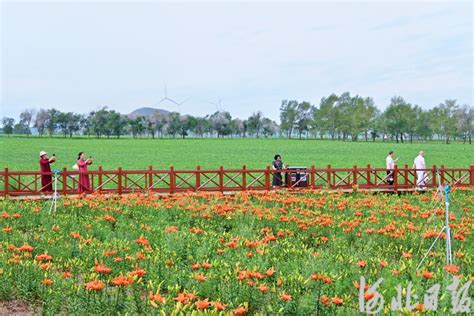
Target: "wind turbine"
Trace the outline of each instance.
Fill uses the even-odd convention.
[[[180,114],[180,106],[190,99],[190,97],[180,102],[177,101],[173,99],[168,97],[167,92],[166,84],[164,81],[164,90],[165,94],[164,98],[161,99],[155,106],[156,106],[161,103],[165,101],[168,101],[174,104],[178,107],[178,111]]]
[[[222,107],[221,104],[222,98],[218,98],[217,101],[218,102],[207,102],[214,105],[215,105],[218,112],[221,111],[222,111]]]

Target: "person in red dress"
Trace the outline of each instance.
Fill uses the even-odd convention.
[[[47,152],[43,151],[41,151],[39,155],[40,155],[40,159],[39,161],[40,165],[41,177],[41,187],[40,191],[43,192],[52,192],[53,190],[52,181],[52,177],[50,164],[55,162],[56,159],[54,153],[51,158],[49,158]]]
[[[91,156],[89,159],[84,159],[85,156],[83,152],[79,152],[78,157],[77,163],[79,170],[79,186],[78,188],[79,192],[89,192],[91,191],[89,175],[84,173],[87,173],[88,169],[88,165],[91,165],[93,161]]]

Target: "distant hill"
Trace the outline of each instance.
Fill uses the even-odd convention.
[[[159,109],[147,107],[143,107],[135,110],[128,114],[129,119],[130,118],[134,118],[138,116],[142,116],[146,117],[148,116],[152,116],[156,113],[159,113],[165,116],[166,116],[171,112],[163,109]]]

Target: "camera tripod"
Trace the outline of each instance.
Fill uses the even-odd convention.
[[[49,210],[49,214],[51,214],[53,210],[56,212],[57,206],[57,199],[58,195],[57,190],[58,178],[60,171],[58,170],[53,170],[54,177],[53,180],[54,185],[53,186],[53,192],[51,200],[51,204]]]
[[[449,224],[449,195],[451,188],[448,184],[444,187],[445,199],[445,224],[442,228],[433,242],[425,255],[419,264],[416,269],[418,271],[436,243],[439,239],[442,233],[445,232],[446,236],[446,243],[445,247],[446,257],[446,265],[452,264],[452,259],[451,236],[451,232]]]

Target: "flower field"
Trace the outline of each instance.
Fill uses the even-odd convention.
[[[363,292],[363,301],[369,303],[374,300],[374,293],[366,290],[380,278],[384,280],[377,290],[385,297],[384,311],[389,313],[391,298],[397,296],[397,284],[403,288],[404,300],[409,282],[413,283],[411,302],[413,312],[422,313],[426,311],[422,295],[437,282],[441,285],[437,312],[449,313],[452,306],[452,297],[445,289],[455,275],[459,277],[461,285],[474,280],[473,195],[471,190],[453,191],[450,216],[453,238],[453,265],[445,265],[444,241],[438,242],[418,273],[415,269],[444,224],[444,203],[429,193],[417,195],[374,195],[362,192],[346,195],[335,192],[311,192],[296,194],[276,192],[264,193],[246,192],[232,196],[206,193],[155,197],[142,195],[112,196],[91,195],[78,199],[59,200],[56,213],[49,214],[49,202],[35,201],[0,201],[0,301],[6,302],[16,300],[25,302],[38,313],[53,314],[106,314],[119,313],[170,314],[174,313],[219,314],[331,314],[346,315],[359,313],[359,295]],[[363,275],[368,285],[360,284]]]

